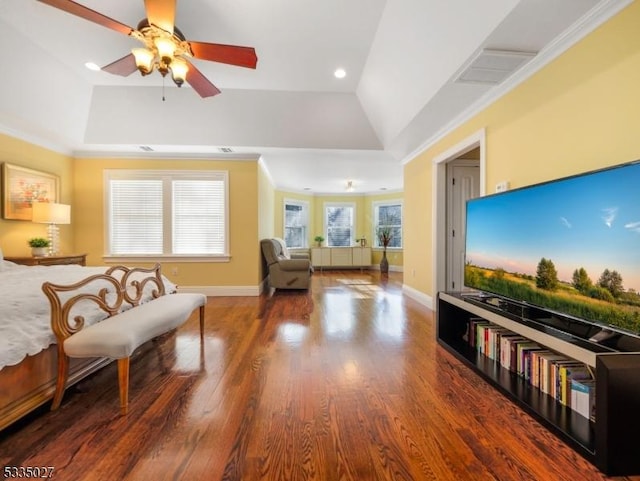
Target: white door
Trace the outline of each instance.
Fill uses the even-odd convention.
[[[447,269],[446,290],[459,291],[463,289],[464,281],[466,209],[466,200],[479,196],[480,188],[480,169],[477,161],[460,159],[456,159],[447,165]]]

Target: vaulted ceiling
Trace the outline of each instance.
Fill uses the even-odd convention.
[[[85,69],[85,61],[104,66],[130,52],[138,43],[134,39],[33,0],[2,0],[0,7],[0,39],[5,67],[0,78],[0,131],[76,156],[110,156],[182,158],[261,157],[278,189],[342,194],[349,179],[359,193],[402,189],[402,162],[481,105],[528,76],[627,4],[629,0],[495,0],[487,3],[470,0],[327,0],[320,2],[309,0],[177,0],[176,24],[189,40],[255,47],[259,59],[255,70],[198,60],[193,62],[223,93],[203,100],[188,85],[179,89],[158,74],[121,77]],[[455,81],[478,54],[487,51],[530,52],[513,75],[507,74],[496,84]],[[78,0],[81,4],[133,27],[145,17],[144,0]],[[493,75],[503,59],[499,56],[481,66],[480,75]],[[337,80],[332,73],[338,68],[346,69],[346,78]]]

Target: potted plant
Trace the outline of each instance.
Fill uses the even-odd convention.
[[[382,274],[388,274],[389,270],[389,266],[388,261],[386,256],[386,252],[387,248],[391,241],[393,236],[392,231],[390,227],[382,227],[379,231],[378,236],[380,245],[383,247],[383,256],[380,263],[380,270]]]
[[[326,239],[323,236],[319,235],[317,235],[314,239],[314,240],[317,244],[318,247],[320,247],[322,246],[322,242]]]
[[[47,249],[51,243],[48,239],[40,237],[35,237],[28,240],[28,243],[32,250],[32,254],[34,257],[39,256],[45,256],[47,253]]]

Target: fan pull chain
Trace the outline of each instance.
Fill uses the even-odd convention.
[[[165,97],[165,76],[163,76],[162,79],[162,101],[164,102],[166,100]]]

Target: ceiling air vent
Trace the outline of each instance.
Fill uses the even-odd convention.
[[[219,150],[222,153],[233,153],[233,152],[232,148],[228,147],[220,147]]]
[[[149,146],[145,146],[143,145],[139,147],[142,151],[149,152],[151,152],[155,150]]]
[[[476,83],[493,85],[497,85],[503,81],[535,56],[536,52],[527,52],[502,50],[484,49],[471,59],[455,80],[455,82],[464,83]]]

